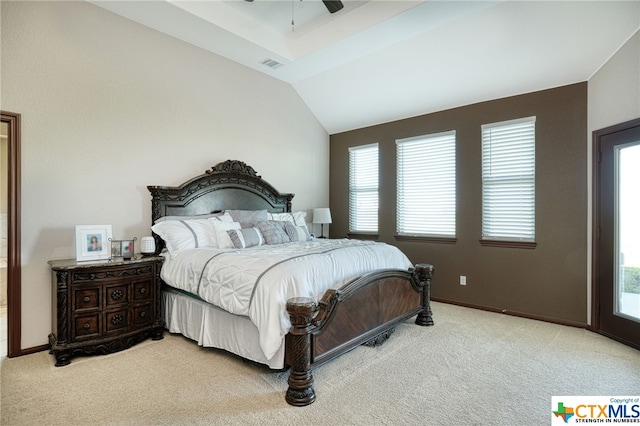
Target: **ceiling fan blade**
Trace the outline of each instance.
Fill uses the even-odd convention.
[[[344,7],[342,1],[338,0],[323,0],[323,2],[330,13],[334,13],[340,10]]]

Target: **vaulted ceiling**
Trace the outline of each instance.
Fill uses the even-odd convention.
[[[320,122],[330,134],[492,99],[586,81],[640,28],[640,1],[485,1],[433,0],[421,1],[387,0],[343,0],[344,8],[332,14],[320,0],[111,1],[90,1],[108,10],[291,84]]]

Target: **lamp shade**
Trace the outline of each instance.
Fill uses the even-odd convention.
[[[156,248],[155,246],[155,242],[154,238],[150,236],[145,236],[147,237],[142,237],[141,242],[140,249],[142,254],[145,255],[150,255],[154,254]]]
[[[313,219],[313,223],[318,224],[328,224],[332,223],[331,213],[329,208],[316,208],[315,210],[314,208]]]

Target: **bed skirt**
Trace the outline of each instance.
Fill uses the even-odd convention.
[[[248,317],[233,315],[194,296],[171,288],[163,288],[161,313],[166,327],[170,333],[178,333],[197,342],[199,346],[219,348],[235,354],[252,361],[267,365],[272,369],[284,369],[285,344],[284,339],[280,348],[272,359],[267,359],[260,348],[258,330]]]

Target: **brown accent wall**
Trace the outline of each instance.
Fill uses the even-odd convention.
[[[348,147],[378,142],[380,149],[380,193],[379,240],[400,247],[413,262],[427,262],[435,265],[432,293],[433,298],[495,310],[500,310],[567,323],[586,324],[587,315],[587,82],[485,102],[332,135],[330,139],[330,204],[333,220],[330,230],[331,238],[346,237],[348,232]],[[481,235],[481,125],[536,115],[536,249],[482,247],[479,242]],[[444,131],[456,129],[457,149],[457,242],[453,244],[407,241],[398,241],[394,238],[396,213],[396,169],[395,140]],[[459,275],[467,276],[467,286],[459,285]]]

